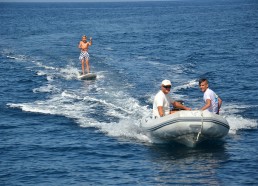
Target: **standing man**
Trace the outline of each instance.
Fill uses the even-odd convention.
[[[88,49],[90,45],[91,47],[92,43],[92,39],[91,37],[89,42],[87,42],[87,36],[83,35],[85,36],[82,36],[82,39],[77,47],[81,49],[81,53],[79,57],[80,62],[81,60],[82,67],[82,71],[83,75],[85,74],[84,67],[84,62],[86,65],[86,69],[88,74],[90,71],[89,58]]]
[[[161,85],[161,89],[156,95],[154,99],[153,106],[153,118],[162,117],[173,113],[175,113],[170,111],[170,104],[171,104],[175,107],[186,110],[191,110],[191,108],[189,108],[183,105],[179,102],[177,102],[170,98],[169,93],[172,85],[170,81],[168,80],[163,80]]]
[[[207,110],[213,113],[219,114],[219,109],[220,109],[222,104],[222,100],[219,98],[215,92],[208,88],[208,80],[206,79],[201,79],[199,80],[199,84],[200,90],[204,93],[203,97],[203,101],[204,99],[205,105],[200,109],[203,110]]]

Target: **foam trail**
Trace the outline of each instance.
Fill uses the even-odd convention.
[[[77,68],[70,66],[65,67],[67,68],[61,68],[59,71],[59,75],[63,78],[67,80],[76,79],[79,75],[79,70]]]
[[[107,135],[115,137],[121,137],[130,138],[144,142],[152,142],[152,140],[142,132],[140,127],[139,126],[139,121],[129,120],[130,119],[126,119],[122,120],[118,123],[108,123],[101,126],[100,131],[107,134]]]
[[[114,49],[110,47],[106,47],[105,50],[111,51],[115,50]]]
[[[39,93],[39,92],[43,93],[47,93],[52,92],[52,93],[59,92],[59,89],[54,86],[55,85],[47,84],[46,86],[42,86],[38,88],[34,88],[33,91],[35,93]]]
[[[194,87],[198,86],[198,82],[195,78],[195,80],[191,80],[185,84],[184,84],[180,86],[175,87],[173,90],[176,91],[183,89],[193,88]]]
[[[40,62],[36,61],[35,61],[35,63],[38,67],[42,67],[43,69],[50,70],[57,70],[60,69],[55,67],[44,65]]]
[[[256,128],[257,126],[257,121],[253,119],[247,119],[240,116],[234,115],[230,115],[232,116],[227,116],[226,118],[230,125],[230,133],[236,133],[237,130],[245,129],[249,129]]]
[[[39,70],[39,72],[38,70],[36,74],[39,76],[45,76],[46,74],[47,73],[41,70]]]
[[[24,55],[14,55],[12,56],[10,55],[5,56],[10,59],[12,59],[16,60],[20,62],[22,62],[26,61],[27,57]]]
[[[241,105],[227,104],[229,105],[224,105],[222,106],[221,115],[222,115],[226,118],[229,123],[230,127],[230,131],[229,132],[233,134],[238,130],[244,129],[248,129],[257,128],[258,125],[257,120],[246,118],[243,117],[238,114],[240,110],[242,110],[250,107],[251,106]]]
[[[84,92],[80,91],[70,91],[66,90],[60,93],[56,93],[46,100],[42,101],[36,101],[31,103],[13,104],[7,104],[13,108],[19,108],[24,111],[29,112],[34,112],[46,114],[57,115],[61,115],[70,118],[74,119],[81,127],[95,127],[100,131],[110,136],[119,137],[123,137],[136,139],[142,141],[150,141],[149,138],[140,132],[139,124],[139,120],[145,115],[151,111],[144,106],[140,106],[137,100],[131,98],[123,92],[110,89],[105,89],[104,86],[100,92],[106,92],[106,94],[100,96],[100,98],[98,94],[92,94],[89,89]],[[52,91],[53,87],[51,85],[47,85],[34,90],[35,92],[48,91]],[[111,118],[111,122],[106,122],[107,118]],[[104,117],[102,122],[97,119],[102,117]],[[93,117],[92,118],[92,114],[97,116]],[[112,118],[116,118],[113,122]],[[94,85],[92,88],[94,89]]]
[[[144,60],[148,59],[148,57],[146,56],[138,56],[137,59]]]

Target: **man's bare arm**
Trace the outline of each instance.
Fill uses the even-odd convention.
[[[211,101],[212,100],[208,99],[207,98],[206,103],[201,109],[201,110],[205,110],[211,106]]]
[[[160,117],[163,117],[164,116],[163,107],[161,106],[156,107],[158,108],[158,110]]]
[[[93,45],[92,44],[92,37],[90,37],[89,46]]]
[[[185,110],[190,110],[192,109],[183,105],[179,102],[176,101],[172,103],[174,107],[179,108]]]

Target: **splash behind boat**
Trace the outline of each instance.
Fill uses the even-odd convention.
[[[143,118],[141,121],[141,128],[147,133],[153,137],[158,138],[162,140],[169,141],[175,141],[179,143],[183,144],[189,147],[194,147],[202,141],[207,140],[217,140],[222,138],[228,134],[230,128],[228,123],[226,119],[219,115],[211,113],[208,111],[180,111],[160,118],[152,119],[151,117]]]

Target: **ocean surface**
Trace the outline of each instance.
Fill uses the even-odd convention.
[[[195,185],[253,185],[258,184],[258,132],[257,128],[258,120],[258,0],[196,0],[182,1],[123,3],[0,3],[0,172],[0,185],[168,185],[172,184]],[[153,96],[158,92],[162,79],[168,79],[172,81],[171,97],[184,100],[185,105],[197,110],[204,104],[202,98],[203,94],[198,87],[198,80],[202,77],[209,78],[210,86],[223,100],[221,115],[227,119],[231,128],[228,135],[218,143],[204,143],[192,149],[178,144],[157,142],[140,131],[139,122],[141,118],[151,113]],[[82,66],[78,59],[80,52],[77,47],[82,35],[94,38],[89,51],[91,68],[97,75],[96,81],[82,81],[77,78]]]

